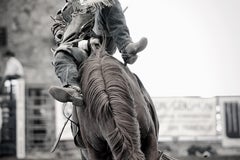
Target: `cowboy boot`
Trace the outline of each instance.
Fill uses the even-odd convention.
[[[135,43],[129,43],[125,48],[123,51],[122,58],[123,58],[125,63],[132,64],[136,61],[138,57],[137,54],[139,52],[140,52],[146,48],[148,40],[147,42],[147,38],[144,37],[142,38],[137,42]]]
[[[79,87],[74,87],[72,86],[68,87],[64,87],[52,86],[51,88],[50,86],[49,92],[53,98],[63,103],[71,102],[74,104],[72,105],[79,106],[83,106],[83,98]]]

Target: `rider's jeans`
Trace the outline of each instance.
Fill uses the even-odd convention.
[[[63,86],[67,87],[67,86],[71,85],[75,86],[79,86],[80,78],[78,68],[78,64],[80,63],[76,62],[76,61],[74,57],[68,53],[63,51],[60,51],[55,55],[54,60],[55,72],[57,76],[60,80]]]
[[[106,50],[109,54],[113,54],[116,50],[116,46],[121,53],[127,45],[132,42],[132,40],[130,36],[128,26],[127,28],[125,17],[120,3],[118,0],[114,0],[115,3],[110,7],[105,7],[101,9],[97,10],[95,17],[95,24],[93,30],[97,35],[101,36],[105,34],[106,34],[107,39]]]
[[[105,7],[100,10],[97,10],[95,17],[95,24],[93,30],[97,35],[102,35],[104,32],[107,39],[106,43],[106,51],[110,54],[114,54],[116,50],[116,46],[118,48],[121,53],[127,45],[132,42],[132,40],[130,36],[128,26],[127,28],[125,17],[123,13],[122,8],[118,0],[115,0],[115,2],[113,6],[109,7]],[[80,78],[78,68],[78,63],[82,63],[77,61],[76,62],[75,58],[68,53],[63,52],[59,52],[54,58],[55,71],[58,77],[64,86],[73,85],[79,86],[79,82]]]

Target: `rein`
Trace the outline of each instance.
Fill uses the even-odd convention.
[[[66,126],[69,121],[70,121],[74,124],[77,125],[75,122],[70,119],[72,116],[72,115],[71,113],[68,117],[64,112],[64,110],[66,106],[66,103],[64,103],[63,110],[62,109],[63,113],[63,114],[66,118],[66,120],[58,136],[57,137],[56,141],[55,142],[50,151],[52,153],[55,151],[61,139],[61,137]]]

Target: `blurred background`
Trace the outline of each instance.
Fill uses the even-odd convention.
[[[240,39],[239,25],[240,15],[240,2],[236,0],[165,0],[153,1],[121,0],[123,8],[128,7],[125,15],[133,40],[146,36],[149,40],[149,45],[136,63],[130,67],[142,80],[153,99],[160,122],[159,141],[159,149],[179,159],[194,160],[202,159],[219,160],[240,160],[240,87],[239,83],[240,79],[239,69]],[[65,5],[65,0],[0,0],[0,57],[8,50],[12,50],[23,67],[24,75],[21,79],[7,79],[0,95],[0,159],[37,159],[79,159],[79,150],[74,145],[69,124],[65,129],[60,142],[55,152],[51,153],[50,151],[66,119],[62,112],[63,104],[56,102],[48,93],[48,88],[52,85],[61,85],[55,74],[52,64],[52,54],[50,50],[55,45],[52,34],[50,29],[53,23],[51,16],[55,16],[57,11]],[[0,78],[3,80],[7,62],[1,57],[0,62]],[[66,114],[71,112],[71,105],[68,103]],[[120,54],[116,53],[116,57],[121,60]]]

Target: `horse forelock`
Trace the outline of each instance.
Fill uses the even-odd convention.
[[[132,156],[131,152],[135,152],[134,150],[140,149],[140,144],[139,140],[140,135],[139,130],[139,125],[136,118],[136,113],[132,96],[130,91],[129,84],[126,78],[126,74],[122,68],[121,64],[112,57],[108,55],[106,55],[101,58],[91,57],[86,60],[82,68],[82,75],[81,84],[85,102],[88,112],[93,118],[96,118],[96,121],[101,127],[107,135],[103,135],[108,138],[109,143],[111,149],[117,153],[116,157],[121,157],[124,153],[128,156]],[[104,124],[110,120],[114,122],[111,126],[106,126],[110,124]]]

